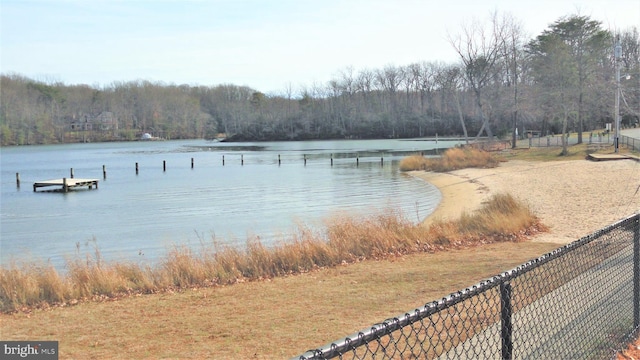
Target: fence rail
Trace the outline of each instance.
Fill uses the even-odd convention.
[[[518,267],[396,317],[392,318],[322,347],[308,351],[294,359],[482,359],[540,359],[544,358],[581,359],[609,359],[627,343],[640,327],[640,214],[636,214]]]
[[[623,135],[621,135],[619,139],[619,145],[621,146],[625,146],[633,150],[635,150],[640,151],[640,139],[638,139],[631,137]]]
[[[558,147],[562,146],[562,136],[556,135],[557,136],[534,137],[517,141],[521,146],[536,147]],[[614,147],[614,135],[610,133],[604,134],[590,134],[585,141],[589,144],[595,144]],[[640,139],[635,138],[623,135],[620,135],[619,140],[619,146],[624,146],[631,150],[640,151]],[[577,137],[569,137],[567,140],[568,145],[577,145]]]

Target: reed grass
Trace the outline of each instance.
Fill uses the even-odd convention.
[[[380,259],[407,254],[434,251],[499,241],[520,241],[528,233],[545,229],[526,205],[508,195],[495,195],[477,213],[465,214],[457,221],[437,222],[429,226],[414,224],[397,211],[386,210],[377,215],[365,218],[358,218],[341,214],[328,219],[323,229],[315,230],[300,224],[295,231],[269,248],[256,237],[248,239],[244,249],[213,242],[197,252],[187,246],[176,246],[154,267],[125,262],[105,263],[97,249],[93,255],[67,260],[67,274],[60,274],[51,266],[37,266],[33,264],[13,264],[0,268],[0,312],[14,312],[22,309],[70,304],[83,300],[113,298],[139,293],[151,293],[178,289],[231,284],[308,272],[313,270],[371,259]]]
[[[463,212],[457,224],[459,233],[464,233],[469,232],[473,233],[486,234],[493,236],[507,236],[511,234],[516,234],[523,229],[528,229],[535,225],[536,218],[528,206],[524,206],[511,196],[507,194],[496,194],[490,202],[477,212],[472,215]]]
[[[497,167],[500,162],[500,158],[494,154],[490,152],[468,147],[454,147],[446,150],[441,157],[435,158],[429,158],[419,155],[411,155],[401,160],[399,167],[401,171],[425,170],[439,172],[444,172],[472,167],[477,168],[490,168]]]
[[[400,161],[399,166],[400,171],[406,171],[425,170],[427,169],[428,159],[420,154],[415,154],[405,157]]]

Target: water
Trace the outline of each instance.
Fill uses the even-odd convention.
[[[48,261],[58,268],[64,268],[65,259],[99,249],[104,259],[153,263],[174,245],[187,245],[196,248],[213,240],[232,245],[243,245],[249,237],[259,236],[266,245],[291,232],[297,221],[316,228],[330,215],[343,212],[356,216],[377,213],[388,208],[400,210],[408,219],[416,221],[430,214],[440,200],[440,193],[434,186],[397,171],[398,160],[410,153],[454,146],[457,142],[407,141],[396,140],[279,142],[257,143],[219,143],[201,140],[54,145],[1,148],[0,247],[2,264],[12,260]],[[75,190],[68,193],[32,191],[33,182],[69,176],[72,167],[76,178],[100,179],[98,190]],[[16,187],[16,173],[20,173],[21,187]],[[103,180],[102,165],[106,166],[107,178]],[[139,174],[135,173],[135,162],[139,163]],[[168,168],[163,172],[163,160]]]

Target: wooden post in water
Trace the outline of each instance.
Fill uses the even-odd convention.
[[[306,155],[307,154],[303,154],[304,163],[305,167],[307,162]]]
[[[135,164],[135,170],[137,176],[139,172],[139,166],[137,161]]]
[[[191,167],[193,170],[194,166],[194,159],[192,156],[191,161]]]
[[[106,181],[107,175],[106,171],[106,167],[104,164],[102,167],[103,175],[103,179],[105,179]]]
[[[281,158],[279,153],[278,158],[278,165],[282,164],[281,163]]]
[[[243,165],[244,164],[243,155],[242,153],[241,155],[241,165]]]
[[[223,167],[225,164],[225,159],[223,154],[222,156],[222,163]]]
[[[356,155],[356,164],[358,168],[359,165],[359,155]]]
[[[18,172],[16,174],[16,184],[19,189],[20,187],[20,176]]]
[[[330,158],[331,166],[333,166],[333,154],[330,154]]]
[[[166,160],[163,160],[163,171],[166,171]]]
[[[383,166],[384,162],[383,157],[381,157],[381,166]]]
[[[73,168],[70,168],[70,178],[74,179],[72,178],[74,178],[74,172]]]
[[[68,192],[67,178],[63,178],[63,187],[62,189],[64,193]]]

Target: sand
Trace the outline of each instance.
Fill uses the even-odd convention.
[[[548,162],[508,161],[493,169],[466,169],[445,173],[414,171],[410,173],[431,183],[441,191],[442,201],[431,215],[424,222],[429,223],[435,220],[455,219],[464,211],[470,212],[480,207],[483,202],[493,194],[500,193],[509,193],[527,204],[551,231],[533,237],[532,241],[549,242],[564,244],[571,242],[636,213],[640,212],[640,161],[628,160],[602,161],[577,160]]]

